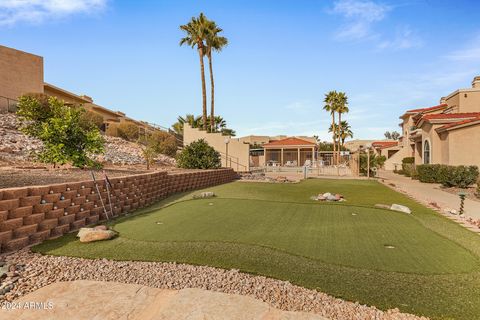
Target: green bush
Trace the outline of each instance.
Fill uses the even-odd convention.
[[[39,160],[45,163],[58,164],[63,164],[70,163],[74,166],[82,168],[87,167],[98,167],[101,165],[91,157],[104,151],[104,141],[97,127],[92,122],[86,122],[82,120],[85,112],[83,108],[65,106],[64,102],[54,97],[49,97],[46,103],[43,97],[37,98],[33,96],[24,96],[19,99],[18,110],[19,119],[21,123],[21,131],[30,136],[36,137],[43,142],[43,148],[37,155]]]
[[[117,127],[117,133],[118,137],[122,138],[129,141],[137,141],[139,137],[139,130],[138,126],[132,123],[125,122],[121,122]]]
[[[415,163],[415,158],[413,157],[407,157],[402,159],[402,171],[403,171],[405,176],[414,178],[417,175],[415,166],[414,161]]]
[[[475,183],[479,176],[479,171],[477,166],[452,166],[436,164],[424,164],[416,167],[417,169],[418,177],[421,182],[430,183],[439,183],[446,187],[453,187],[466,188]]]
[[[177,155],[177,166],[181,168],[194,169],[210,169],[219,168],[221,164],[220,154],[213,148],[204,140],[200,139],[201,140],[195,141],[184,147],[182,151]]]

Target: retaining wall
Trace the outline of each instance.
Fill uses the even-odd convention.
[[[106,219],[101,199],[96,191],[95,184],[91,181],[85,181],[59,184],[8,189],[0,189],[0,252],[12,251],[77,230],[86,225],[93,224]],[[102,198],[108,215],[116,217],[132,212],[137,209],[150,205],[175,193],[208,187],[229,182],[236,178],[236,173],[231,169],[220,169],[175,173],[159,172],[114,178],[110,179],[113,187],[110,191],[113,210],[112,215],[108,201],[108,197],[104,180],[97,180]]]

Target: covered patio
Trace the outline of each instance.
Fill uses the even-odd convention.
[[[285,166],[296,167],[305,165],[310,166],[314,164],[316,160],[315,156],[317,147],[316,144],[302,139],[292,137],[270,142],[263,145],[264,151],[265,166]]]

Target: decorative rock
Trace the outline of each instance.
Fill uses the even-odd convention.
[[[391,206],[390,205],[382,204],[375,204],[374,206],[375,208],[386,209],[390,210]]]
[[[193,198],[193,199],[197,199],[210,198],[215,197],[215,196],[214,192],[202,192],[202,193],[194,195]]]
[[[107,226],[103,225],[99,225],[92,228],[95,230],[108,230]]]
[[[114,231],[110,230],[99,230],[91,229],[91,230],[84,232],[80,237],[80,242],[85,243],[104,240],[108,240],[113,238],[116,234]]]
[[[409,214],[411,214],[411,209],[405,206],[397,204],[392,204],[392,207],[391,205],[390,210],[397,211]]]

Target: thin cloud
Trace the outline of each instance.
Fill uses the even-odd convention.
[[[373,25],[378,22],[384,20],[391,8],[387,5],[370,1],[348,0],[339,0],[334,3],[334,8],[330,11],[334,14],[337,14],[343,17],[347,21],[339,30],[336,35],[337,38],[343,40],[360,40],[377,36],[373,29]]]
[[[390,49],[397,50],[408,49],[422,46],[423,42],[418,35],[413,32],[410,27],[406,26],[398,29],[395,36],[391,39],[380,42],[378,46],[379,49]]]
[[[38,24],[51,19],[57,19],[66,17],[77,14],[92,14],[101,11],[106,7],[108,0],[0,0],[0,26],[11,26],[22,22]]]
[[[451,52],[450,54],[446,56],[446,58],[452,61],[457,62],[476,62],[480,61],[480,36],[477,36],[472,43],[466,46],[462,49]]]

